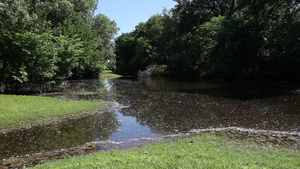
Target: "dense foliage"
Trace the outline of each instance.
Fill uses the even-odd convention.
[[[300,67],[300,27],[299,0],[267,0],[263,1],[255,0],[176,0],[177,4],[174,8],[169,11],[165,11],[160,15],[154,15],[145,23],[140,23],[133,32],[122,34],[116,41],[117,67],[119,72],[126,72],[132,74],[136,74],[137,70],[143,70],[149,65],[167,65],[173,76],[180,78],[189,78],[194,79],[207,78],[211,78],[232,80],[255,79],[282,80],[288,80],[299,81]]]
[[[114,45],[112,40],[117,30],[116,23],[103,14],[93,15],[97,5],[97,0],[2,0],[0,3],[0,68],[0,86],[3,90],[4,86],[12,88],[24,84],[33,83],[46,85],[70,78],[93,78],[98,77],[100,71],[106,67],[110,67],[114,66],[115,55],[114,52]]]

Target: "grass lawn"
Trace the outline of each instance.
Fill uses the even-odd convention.
[[[114,150],[97,152],[91,155],[79,156],[64,160],[60,160],[46,163],[37,167],[37,168],[48,169],[46,168],[68,169],[70,168],[75,169],[90,168],[88,169],[99,168],[117,168],[115,169],[126,168],[130,169],[141,168],[194,168],[213,169],[217,168],[234,169],[277,168],[285,168],[287,169],[300,168],[300,156],[299,151],[294,152],[290,150],[279,150],[274,148],[261,146],[252,144],[247,144],[240,141],[232,141],[227,138],[206,134],[202,135],[185,138],[180,138],[173,142],[165,143],[158,143],[147,145],[144,147],[127,150]]]
[[[1,102],[0,111],[0,130],[4,129],[7,130],[18,128],[28,127],[39,124],[46,123],[57,120],[65,118],[69,116],[74,116],[90,112],[93,112],[97,110],[103,109],[107,106],[105,104],[95,103],[84,101],[68,101],[47,97],[30,96],[8,95],[0,95],[0,104]]]
[[[113,71],[108,70],[106,71],[105,71],[101,73],[100,72],[100,77],[121,77],[121,75],[115,74],[111,72]]]

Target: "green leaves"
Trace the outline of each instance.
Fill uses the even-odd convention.
[[[27,0],[5,0],[0,5],[0,20],[1,24],[0,37],[0,82],[9,86],[16,86],[20,84],[29,83],[48,84],[67,79],[72,76],[77,78],[98,77],[99,73],[107,63],[107,59],[112,61],[109,63],[114,63],[115,56],[113,52],[114,46],[112,40],[117,30],[116,24],[104,15],[93,16],[93,12],[97,5],[97,1],[93,0],[37,0],[33,1]]]
[[[149,65],[160,64],[167,64],[169,69],[176,78],[188,78],[192,79],[209,78],[233,80],[253,79],[288,80],[294,80],[299,81],[300,68],[299,49],[299,35],[300,31],[299,22],[299,1],[287,0],[274,0],[258,1],[236,0],[218,0],[214,1],[206,0],[175,0],[178,4],[168,12],[164,11],[164,15],[154,15],[145,23],[140,23],[133,32],[120,36],[116,42],[117,46],[118,70],[121,72],[129,72],[136,75],[137,70],[143,69]]]
[[[166,64],[166,58],[168,47],[165,46],[168,41],[169,37],[167,37],[167,25],[165,24],[168,20],[168,16],[154,15],[145,23],[141,23],[136,26],[136,30],[130,33],[127,33],[122,35],[116,39],[117,70],[121,73],[136,74],[140,70],[144,70],[148,66],[152,64],[154,65],[157,64],[161,65]]]
[[[12,75],[13,78],[21,83],[28,81],[28,74],[25,70],[26,66],[22,65],[18,71],[17,69],[16,75]]]

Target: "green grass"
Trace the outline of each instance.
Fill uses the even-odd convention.
[[[39,124],[46,123],[68,117],[86,113],[91,112],[105,108],[105,104],[95,103],[84,101],[66,101],[48,97],[28,96],[6,95],[0,95],[0,104],[1,102],[0,111],[0,130],[4,129],[7,130],[18,128],[28,127]]]
[[[121,77],[121,75],[115,74],[111,72],[113,71],[108,70],[106,71],[105,71],[101,73],[100,72],[100,77]]]
[[[46,163],[36,167],[41,169],[54,168],[65,169],[69,168],[76,169],[87,168],[91,169],[96,168],[114,168],[118,169],[122,168],[126,168],[130,169],[135,168],[194,168],[213,169],[217,168],[232,169],[279,168],[293,169],[294,168],[300,168],[300,155],[298,151],[294,152],[290,150],[281,150],[252,144],[248,145],[237,141],[232,142],[226,138],[207,134],[203,135],[186,138],[180,138],[174,142],[164,143],[157,143],[143,147],[126,150],[115,150],[98,152],[91,155],[79,156],[64,160],[60,160]],[[148,154],[144,154],[146,150]]]

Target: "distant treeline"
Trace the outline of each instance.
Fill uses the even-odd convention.
[[[116,23],[103,14],[93,15],[97,5],[97,0],[2,0],[0,3],[0,68],[0,88],[4,88],[8,86],[12,87],[30,83],[48,85],[66,79],[95,78],[99,76],[99,72],[106,68],[114,68],[115,61],[114,44],[112,40],[117,30]]]
[[[123,34],[116,39],[117,71],[121,73],[136,74],[139,70],[143,70],[149,65],[166,65],[169,72],[176,78],[187,78],[192,79],[209,78],[231,80],[247,80],[251,79],[264,80],[281,80],[300,81],[300,27],[299,0],[190,0],[174,0],[178,3],[174,8],[169,11],[165,10],[162,15],[154,15],[145,23],[140,23],[133,32]]]

